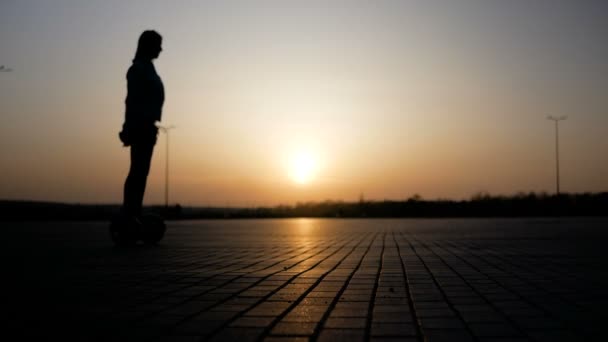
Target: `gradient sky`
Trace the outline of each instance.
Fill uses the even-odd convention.
[[[554,127],[546,115],[569,116],[560,126],[561,188],[567,192],[608,191],[608,2],[602,0],[356,1],[53,1],[3,0],[0,4],[0,62],[14,71],[0,73],[0,166],[0,198],[96,203],[119,203],[128,166],[128,149],[122,148],[117,136],[124,117],[125,75],[133,57],[138,36],[145,29],[156,29],[163,37],[163,52],[155,64],[167,90],[162,124],[177,126],[171,133],[171,201],[187,205],[271,205],[312,200],[357,200],[362,193],[368,199],[405,199],[417,193],[426,198],[469,198],[473,193],[512,194],[519,191],[555,191]],[[145,203],[164,202],[165,136],[160,136],[153,160]],[[290,178],[290,160],[305,152],[318,162],[316,174],[308,184],[298,184]]]

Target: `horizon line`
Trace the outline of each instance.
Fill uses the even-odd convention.
[[[406,202],[412,200],[422,202],[469,202],[486,198],[499,199],[497,198],[513,199],[524,196],[551,197],[560,197],[590,195],[601,195],[608,194],[608,190],[604,190],[593,192],[560,192],[559,194],[546,192],[536,192],[532,191],[526,192],[520,191],[509,195],[501,194],[493,194],[486,192],[478,192],[466,198],[459,199],[444,197],[426,198],[418,193],[405,198],[396,199],[392,198],[375,199],[371,198],[360,198],[355,200],[335,199],[313,200],[304,200],[291,203],[279,203],[271,205],[216,205],[172,203],[167,207],[174,207],[178,205],[183,208],[231,208],[235,209],[256,208],[274,208],[284,206],[288,206],[292,207],[300,205],[312,204],[335,203],[343,203],[348,204],[357,203]],[[111,203],[95,202],[76,202],[49,200],[21,199],[0,198],[0,203],[14,202],[63,205],[80,206],[121,206],[120,202]],[[145,207],[165,207],[165,203],[152,203],[143,205]]]

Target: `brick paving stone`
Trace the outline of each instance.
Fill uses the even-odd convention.
[[[421,318],[421,324],[424,329],[465,329],[465,325],[463,321],[455,317],[449,318]]]
[[[290,304],[291,303],[285,302],[265,302],[255,307],[251,310],[246,313],[247,315],[252,316],[277,316],[285,311]]]
[[[415,336],[416,332],[415,328],[413,324],[401,323],[373,323],[371,329],[371,335],[376,337],[381,336]]]
[[[605,290],[608,286],[607,218],[539,219],[369,220],[262,220],[170,221],[166,237],[158,246],[113,247],[107,235],[107,222],[3,222],[3,235],[9,243],[2,248],[11,257],[4,260],[3,277],[12,287],[2,309],[9,314],[6,335],[14,331],[23,339],[54,339],[158,341],[365,341],[465,341],[490,342],[608,340],[602,317],[608,302]]]
[[[381,312],[373,311],[373,322],[378,323],[413,323],[413,319],[411,314],[409,311],[393,312]]]
[[[373,307],[374,314],[375,313],[390,313],[401,314],[408,313],[410,312],[410,308],[406,304],[404,305],[403,303],[399,303],[399,305],[390,305],[386,304],[382,303],[384,304],[378,304]]]
[[[370,314],[367,308],[358,308],[352,307],[354,308],[341,307],[339,308],[337,307],[331,311],[330,316],[331,317],[366,317]]]
[[[346,329],[348,328],[363,329],[366,327],[367,321],[364,317],[329,317],[325,322],[325,328],[339,328]]]
[[[543,342],[557,342],[576,341],[581,339],[573,332],[561,329],[553,330],[538,331],[532,332],[528,335],[536,341]],[[601,341],[606,341],[602,336],[594,336],[594,340]]]
[[[322,329],[318,339],[319,342],[350,342],[365,341],[365,331],[362,329]]]
[[[452,317],[456,316],[456,314],[452,309],[448,308],[420,308],[416,310],[417,315],[424,318],[431,317]]]
[[[304,305],[329,305],[331,301],[329,298],[325,297],[306,297],[300,302]]]
[[[426,329],[425,332],[425,337],[427,342],[471,342],[475,341],[473,337],[470,333],[463,329],[454,330],[436,329]]]
[[[325,298],[332,298],[332,299],[336,297],[337,293],[336,291],[312,291],[308,296],[312,298],[316,297]]]
[[[262,334],[264,329],[258,328],[229,327],[222,330],[217,334],[209,339],[212,341],[231,341],[248,342],[252,342],[257,341]]]
[[[490,322],[500,322],[504,321],[504,317],[499,313],[492,310],[487,311],[464,311],[460,312],[461,317],[462,315],[463,320],[469,323]]]
[[[555,319],[548,317],[534,317],[520,316],[518,317],[514,317],[513,320],[516,324],[524,330],[544,330],[559,329],[562,327],[562,323]]]
[[[230,324],[231,327],[259,327],[261,328],[269,326],[273,321],[276,317],[271,317],[257,316],[253,317],[245,316],[239,318],[235,321]]]
[[[308,342],[310,338],[306,337],[297,337],[277,336],[267,336],[269,337],[265,337],[263,341],[266,342]]]
[[[415,337],[380,337],[372,336],[369,341],[376,342],[414,342],[419,340]]]
[[[271,335],[312,335],[318,323],[289,322],[279,322],[271,331]]]
[[[163,336],[159,337],[157,341],[160,342],[199,342],[201,337],[197,336],[185,336],[173,335],[171,336]]]
[[[283,321],[302,322],[319,322],[320,320],[325,314],[328,309],[326,306],[315,306],[303,305],[299,305],[293,309],[284,317]]]
[[[507,323],[472,323],[468,325],[473,332],[473,334],[479,337],[510,337],[522,335],[511,325]]]
[[[173,330],[176,333],[180,335],[199,335],[201,336],[209,334],[213,332],[225,324],[228,320],[204,320],[192,319],[177,325]]]

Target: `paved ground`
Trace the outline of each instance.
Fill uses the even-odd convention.
[[[159,246],[141,246],[126,249],[113,247],[107,235],[107,223],[2,223],[4,233],[3,282],[9,285],[3,307],[11,330],[19,337],[39,337],[43,339],[187,341],[209,340],[228,341],[356,341],[361,340],[440,341],[569,341],[605,340],[602,312],[606,311],[608,278],[607,219],[320,220],[300,219],[292,220],[259,220],[170,222],[168,234]]]

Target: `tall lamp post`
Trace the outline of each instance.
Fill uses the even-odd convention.
[[[558,117],[548,116],[547,119],[555,122],[555,143],[556,165],[556,194],[559,195],[560,193],[560,183],[559,162],[559,132],[558,134],[559,128],[559,121],[566,120],[568,116],[564,116]]]
[[[158,125],[157,127],[164,133],[166,134],[166,147],[165,180],[165,209],[168,209],[169,205],[169,150],[169,130],[173,129],[176,127],[174,126],[162,126]]]

